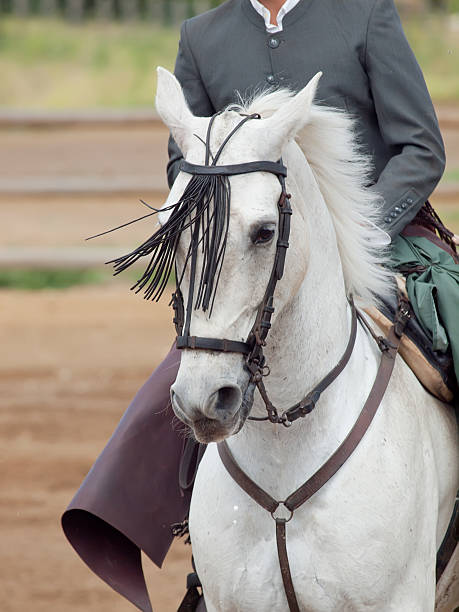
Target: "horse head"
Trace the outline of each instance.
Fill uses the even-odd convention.
[[[279,229],[278,203],[283,187],[274,173],[260,171],[227,176],[228,206],[221,218],[221,225],[227,224],[221,237],[221,244],[209,252],[205,251],[206,241],[212,241],[217,230],[209,221],[218,214],[217,208],[222,206],[215,187],[206,212],[201,215],[195,269],[192,273],[191,256],[193,233],[192,228],[182,231],[176,253],[177,273],[186,311],[188,301],[193,299],[193,309],[190,318],[189,336],[223,339],[244,343],[249,336],[268,284],[274,263]],[[242,426],[251,408],[254,390],[243,354],[231,352],[219,352],[188,347],[182,354],[180,370],[171,391],[172,405],[177,416],[192,428],[197,439],[203,442],[220,440],[238,431]],[[320,73],[306,87],[270,116],[249,121],[233,134],[221,151],[217,167],[261,161],[277,162],[286,144],[306,125]],[[216,117],[208,136],[210,118],[195,118],[189,110],[179,83],[170,73],[159,69],[157,110],[182,150],[186,162],[197,165],[209,164],[227,137],[244,119],[239,109],[227,109]],[[301,236],[303,223],[296,219],[291,239],[295,246],[294,261],[289,255],[281,291],[276,291],[275,316],[293,296],[306,272],[307,242]],[[185,172],[179,172],[159,221],[164,227],[170,218],[174,203],[179,202],[193,178]],[[211,258],[216,259],[213,271],[215,278],[203,277],[203,270]],[[209,283],[214,283],[214,292],[204,305],[202,297]],[[208,140],[210,153],[206,161],[206,145]],[[190,294],[190,281],[194,286]]]

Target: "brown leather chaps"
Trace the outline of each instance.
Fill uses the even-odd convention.
[[[180,352],[174,348],[138,392],[103,451],[91,469],[63,516],[62,523],[67,538],[83,560],[97,575],[144,612],[152,612],[142,570],[140,550],[144,551],[157,566],[161,566],[173,539],[170,524],[183,521],[188,512],[192,492],[179,489],[179,465],[185,441],[172,425],[174,417],[169,399],[170,387],[175,380],[180,362]]]

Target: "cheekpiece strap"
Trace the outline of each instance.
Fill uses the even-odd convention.
[[[186,161],[182,160],[179,167],[183,172],[196,175],[209,175],[230,176],[258,172],[266,172],[285,177],[287,176],[287,168],[281,162],[263,161],[258,161],[239,164],[211,166],[201,165],[196,165]]]

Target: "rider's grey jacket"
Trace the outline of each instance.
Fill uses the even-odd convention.
[[[444,170],[445,157],[443,144],[434,110],[420,69],[404,35],[401,24],[392,0],[303,0],[284,17],[282,32],[270,35],[266,31],[263,19],[254,9],[249,0],[229,0],[220,6],[183,23],[175,71],[191,109],[198,116],[208,116],[237,100],[237,94],[250,95],[267,87],[287,87],[299,91],[320,69],[324,73],[319,85],[318,102],[344,109],[356,116],[360,142],[373,159],[375,189],[384,196],[383,227],[392,235],[397,235],[414,216],[436,186]],[[168,179],[170,186],[176,178],[181,152],[172,140],[169,149]]]

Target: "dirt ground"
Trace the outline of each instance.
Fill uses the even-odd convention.
[[[134,394],[168,350],[174,336],[167,304],[153,305],[130,293],[125,283],[111,283],[100,287],[78,287],[63,291],[26,292],[4,290],[0,292],[0,444],[1,479],[0,520],[0,609],[4,612],[32,611],[37,612],[117,612],[133,610],[132,606],[115,593],[88,570],[67,542],[60,527],[60,516],[95,459],[102,449]],[[176,610],[184,589],[186,575],[189,570],[189,548],[178,541],[171,552],[161,572],[145,559],[147,578],[155,612],[166,612]]]

